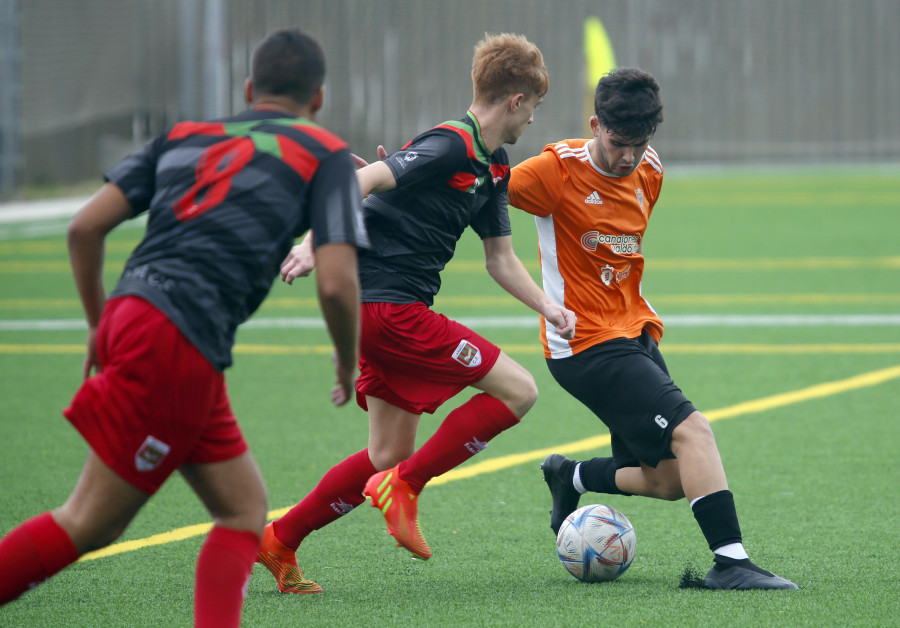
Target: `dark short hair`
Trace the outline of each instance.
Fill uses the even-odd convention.
[[[602,126],[628,140],[637,141],[650,139],[663,119],[659,85],[652,75],[637,68],[620,68],[612,71],[602,77],[597,84],[594,99],[595,114]]]
[[[313,37],[297,28],[276,30],[264,38],[253,50],[251,65],[251,78],[255,91],[260,94],[278,96],[287,96],[301,104],[306,104],[323,83],[325,75],[325,63],[324,54],[320,45]]]

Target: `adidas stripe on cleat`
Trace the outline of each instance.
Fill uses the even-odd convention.
[[[366,483],[363,493],[372,499],[372,505],[381,511],[386,521],[389,533],[393,536],[397,543],[422,559],[430,559],[431,551],[420,530],[417,513],[417,503],[418,495],[412,491],[408,484],[399,477],[397,466],[393,468],[374,474]]]

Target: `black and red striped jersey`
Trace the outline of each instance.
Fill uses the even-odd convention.
[[[316,246],[331,242],[346,242],[362,247],[369,246],[361,212],[360,194],[349,149],[343,140],[313,122],[275,111],[253,110],[221,121],[179,123],[107,172],[106,179],[120,187],[130,202],[135,216],[147,211],[146,235],[131,255],[111,296],[137,295],[159,307],[219,371],[229,366],[236,330],[262,303],[296,237],[313,228]]]
[[[508,157],[503,147],[491,153],[485,147],[478,121],[469,111],[464,119],[443,123],[419,135],[400,150],[384,158],[398,183],[396,189],[368,196],[363,203],[371,249],[360,252],[360,273],[363,302],[424,303],[430,306],[440,287],[440,273],[454,254],[456,244],[468,225],[483,239],[511,234],[507,205]]]

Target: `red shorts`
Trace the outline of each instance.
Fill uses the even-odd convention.
[[[168,477],[181,465],[219,462],[237,457],[248,449],[229,404],[224,378],[166,316],[146,301],[136,297],[120,297],[107,302],[98,328],[97,349],[102,371],[84,382],[63,414],[82,435],[101,460],[132,485],[149,494],[155,493]]]
[[[356,387],[358,405],[367,410],[365,396],[376,397],[412,413],[432,413],[443,403],[467,387],[483,379],[494,365],[500,354],[498,347],[465,326],[431,310],[424,304],[363,303],[361,309],[360,373]]]

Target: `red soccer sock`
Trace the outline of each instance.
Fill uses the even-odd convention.
[[[368,479],[377,472],[369,458],[367,448],[350,456],[330,469],[308,495],[287,513],[272,524],[276,538],[287,547],[296,551],[302,541],[309,533],[326,525],[346,514],[365,500],[362,492]]]
[[[411,457],[400,463],[398,471],[400,477],[418,494],[429,480],[450,470],[476,454],[487,446],[488,441],[503,431],[517,424],[520,420],[503,402],[486,393],[481,393],[474,396],[467,402],[450,413],[432,437],[427,440]]]
[[[26,521],[8,533],[0,542],[0,606],[17,598],[24,592],[51,577],[78,559],[78,552],[65,530],[55,521],[50,513],[46,512]]]
[[[239,627],[241,619],[241,611],[251,570],[255,561],[261,538],[252,531],[238,530],[214,525],[201,549],[197,563],[194,608],[195,628],[212,628]]]

